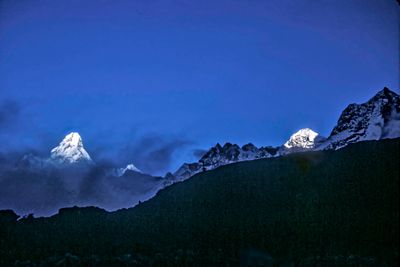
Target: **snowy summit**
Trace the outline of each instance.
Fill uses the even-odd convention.
[[[289,149],[296,148],[305,149],[309,149],[313,148],[324,138],[320,137],[318,133],[308,128],[304,128],[293,134],[290,138],[284,145],[285,148]]]
[[[59,145],[51,150],[51,159],[59,163],[93,163],[92,159],[84,148],[81,136],[76,132],[72,132],[65,136],[65,137]]]

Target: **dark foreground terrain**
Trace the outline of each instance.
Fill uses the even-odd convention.
[[[159,192],[156,197],[133,208],[110,213],[94,207],[61,209],[58,214],[49,218],[37,218],[29,217],[17,220],[18,216],[13,211],[2,211],[0,215],[0,266],[398,266],[399,232],[399,139],[354,144],[338,151],[330,151],[293,154],[288,156],[240,163],[224,166],[212,171],[201,173],[184,182],[173,185]]]

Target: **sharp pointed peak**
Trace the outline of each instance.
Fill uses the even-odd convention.
[[[385,86],[383,89],[378,92],[378,94],[382,92],[385,93],[386,93],[390,92],[395,93],[387,87]]]
[[[79,132],[72,132],[68,133],[65,137],[72,137],[81,138],[81,134],[80,136]]]
[[[82,139],[81,135],[77,132],[69,132],[64,138],[62,142],[67,142],[71,144],[72,145],[79,146],[77,145],[82,145]]]
[[[301,135],[317,135],[319,134],[310,128],[303,128],[299,130],[293,134],[292,135],[292,136]]]
[[[82,138],[78,132],[69,132],[63,139],[58,146],[51,150],[51,158],[61,163],[67,163],[84,162],[93,163],[91,158],[84,148]]]

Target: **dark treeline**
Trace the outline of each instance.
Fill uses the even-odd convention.
[[[133,208],[110,213],[94,207],[61,209],[58,214],[49,218],[37,218],[29,217],[17,220],[18,216],[13,211],[2,211],[0,218],[0,266],[321,266],[398,266],[399,231],[399,139],[355,143],[341,150],[293,154],[289,156],[238,163],[221,167],[212,171],[201,173],[183,182],[175,184],[160,191],[156,197]]]

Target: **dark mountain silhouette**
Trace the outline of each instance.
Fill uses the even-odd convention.
[[[399,231],[399,139],[376,140],[347,145],[344,149],[298,153],[280,157],[243,162],[222,166],[211,171],[202,172],[183,182],[176,183],[158,192],[155,197],[132,208],[110,213],[97,208],[69,208],[60,210],[58,214],[49,218],[23,218],[17,221],[17,216],[11,211],[3,211],[0,215],[0,266],[32,266],[37,263],[43,266],[361,266],[398,266]]]

